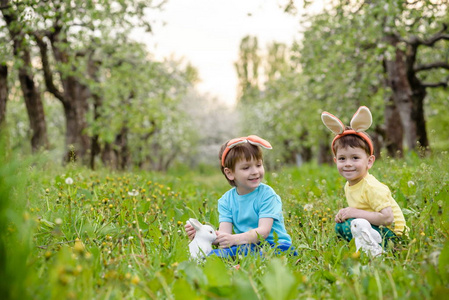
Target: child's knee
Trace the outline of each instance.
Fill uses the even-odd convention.
[[[351,221],[354,219],[349,219],[344,222],[340,223],[336,223],[335,228],[337,235],[343,238],[347,241],[349,242],[352,238],[351,227]]]

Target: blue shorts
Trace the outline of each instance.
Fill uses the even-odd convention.
[[[229,248],[215,249],[208,255],[215,255],[222,258],[231,258],[235,257],[239,255],[247,256],[249,254],[257,255],[263,256],[263,244],[258,244],[247,244],[232,246]],[[297,257],[298,254],[294,247],[290,244],[274,244],[267,242],[265,242],[275,249],[275,253],[278,254],[284,253],[292,255]]]

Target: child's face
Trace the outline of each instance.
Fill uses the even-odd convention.
[[[373,155],[369,156],[366,153],[362,148],[357,148],[347,147],[345,148],[338,148],[334,161],[336,162],[339,173],[348,181],[349,185],[353,185],[357,183],[365,177],[368,171],[372,166],[374,162],[375,158]]]
[[[264,169],[262,160],[257,160],[253,158],[249,161],[244,159],[237,161],[234,172],[230,168],[225,168],[225,173],[229,180],[234,180],[237,190],[238,194],[243,195],[247,194],[253,191],[258,187],[262,180],[264,176]]]

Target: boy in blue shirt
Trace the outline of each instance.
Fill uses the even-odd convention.
[[[291,239],[285,228],[281,200],[271,187],[261,182],[264,176],[263,156],[261,147],[272,150],[270,143],[254,135],[233,139],[222,145],[219,154],[222,172],[233,188],[224,194],[218,201],[219,220],[220,224],[214,244],[218,245],[219,249],[213,250],[212,254],[222,257],[234,256],[238,254],[246,254],[250,251],[257,251],[257,244],[264,240],[281,251],[292,250]],[[195,231],[191,225],[186,225],[185,229],[190,239],[194,237]]]

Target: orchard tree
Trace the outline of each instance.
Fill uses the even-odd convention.
[[[234,63],[239,82],[238,95],[238,101],[243,102],[255,101],[259,94],[261,86],[260,63],[260,51],[257,37],[251,36],[247,36],[242,39],[240,43],[239,60]]]
[[[327,1],[330,8],[309,18],[309,25],[305,31],[300,50],[303,74],[306,79],[309,93],[306,97],[318,100],[323,110],[328,110],[342,118],[346,124],[359,105],[368,105],[374,113],[373,135],[376,143],[385,145],[392,156],[402,152],[403,140],[408,149],[415,150],[417,146],[428,147],[425,113],[425,100],[427,89],[447,86],[448,66],[446,42],[447,38],[448,7],[446,1],[386,1]],[[383,111],[383,116],[377,112]]]
[[[35,71],[32,64],[33,55],[28,34],[33,16],[29,9],[27,1],[19,2],[7,0],[0,0],[0,7],[4,22],[3,31],[9,32],[9,39],[12,43],[13,53],[16,67],[17,66],[20,85],[27,109],[31,132],[31,147],[34,152],[41,149],[47,149],[48,145],[47,128],[41,94],[35,79]],[[2,64],[2,82],[7,74],[7,67],[4,61]],[[6,109],[6,105],[0,105],[4,114]],[[3,88],[3,94],[7,96],[7,89]],[[7,80],[2,83],[7,83]]]
[[[96,92],[101,105],[90,114],[89,135],[96,137],[97,145],[96,153],[99,153],[104,164],[113,168],[124,169],[134,166],[141,168],[156,170],[166,170],[178,155],[186,152],[189,147],[181,146],[192,141],[189,126],[192,122],[180,107],[183,99],[196,80],[197,76],[196,70],[189,65],[174,61],[158,62],[149,60],[149,54],[143,44],[133,43],[128,42],[119,47],[112,43],[110,48],[105,48],[95,55],[102,58],[102,63],[98,70],[99,76],[96,82],[91,84],[91,90]]]
[[[281,163],[294,164],[301,161],[309,161],[312,157],[311,147],[307,140],[308,133],[307,124],[298,122],[303,111],[299,109],[300,105],[308,106],[307,102],[300,102],[301,79],[299,75],[298,63],[292,59],[290,50],[285,44],[274,42],[267,45],[264,52],[257,47],[247,47],[248,41],[253,41],[250,45],[257,45],[257,37],[247,37],[242,40],[240,59],[236,64],[243,93],[238,103],[241,113],[239,126],[243,135],[251,133],[259,134],[277,146],[276,151],[267,155],[267,164],[272,165],[277,165]],[[257,72],[253,71],[257,65]],[[251,54],[247,53],[251,48]]]
[[[96,50],[104,44],[110,44],[110,40],[119,43],[127,42],[126,38],[135,27],[151,28],[150,24],[145,21],[145,11],[159,6],[150,0],[98,1],[62,0],[40,1],[10,1],[2,0],[2,12],[6,24],[10,24],[11,41],[18,41],[17,52],[25,63],[20,64],[26,72],[31,72],[32,68],[26,59],[34,52],[27,50],[37,45],[41,62],[41,71],[44,79],[46,90],[61,102],[66,120],[66,141],[65,160],[78,159],[86,164],[90,160],[89,151],[93,150],[91,138],[87,133],[87,116],[92,106],[101,103],[93,94],[89,86],[91,81],[95,81],[97,69],[102,60],[93,60]],[[26,11],[32,15],[27,24],[19,20],[17,14]],[[22,72],[28,81],[26,87],[30,87],[30,73]],[[45,120],[43,115],[37,119]]]

